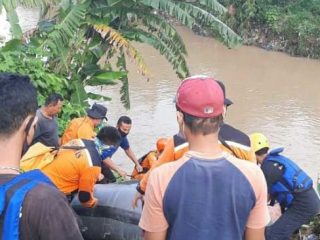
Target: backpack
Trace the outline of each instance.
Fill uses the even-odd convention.
[[[282,205],[288,207],[292,202],[294,198],[294,193],[303,192],[311,188],[312,188],[313,182],[311,178],[296,164],[291,160],[279,154],[285,149],[281,148],[278,148],[271,151],[266,158],[265,161],[271,161],[281,165],[284,167],[283,175],[281,180],[275,183],[272,187],[271,191],[271,195]]]
[[[41,183],[45,183],[54,186],[50,179],[46,176],[39,170],[34,170],[18,175],[9,181],[1,185],[0,186],[0,228],[2,232],[0,236],[0,239],[7,240],[19,240],[19,230],[21,215],[21,211],[24,199],[28,192]]]

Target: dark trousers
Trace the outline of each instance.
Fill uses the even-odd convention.
[[[103,179],[100,181],[96,183],[100,184],[104,184],[116,182],[116,178],[115,177],[110,169],[111,168],[109,168],[102,163],[101,169],[101,173],[104,175],[104,179]]]
[[[320,200],[313,188],[303,192],[295,194],[295,197],[291,205],[281,216],[275,223],[266,229],[266,240],[289,240],[292,234],[297,230],[304,224],[308,223],[313,217],[320,213]]]

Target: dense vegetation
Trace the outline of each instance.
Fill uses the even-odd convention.
[[[220,2],[229,7],[229,15],[226,20],[227,24],[234,29],[237,29],[237,33],[242,36],[247,44],[254,44],[269,49],[284,51],[294,55],[316,58],[320,58],[320,0],[223,0]]]
[[[66,100],[60,123],[62,129],[71,116],[76,116],[84,112],[88,98],[97,100],[110,98],[85,91],[85,86],[95,86],[116,84],[118,80],[122,82],[121,99],[126,108],[130,107],[126,62],[129,60],[135,62],[140,73],[148,79],[149,71],[140,54],[132,45],[132,41],[142,42],[150,45],[164,55],[180,79],[190,75],[185,58],[187,54],[183,41],[172,24],[166,19],[167,15],[191,29],[196,26],[207,29],[223,42],[230,47],[238,44],[241,40],[237,34],[218,18],[226,14],[227,9],[216,0],[201,0],[190,2],[174,0],[81,0],[77,1],[63,0],[0,0],[0,9],[5,8],[11,27],[11,32],[14,39],[7,43],[0,51],[0,61],[5,63],[0,67],[0,71],[17,72],[30,75],[40,93],[39,97],[40,103],[47,94],[52,91],[62,92]],[[36,28],[26,34],[22,33],[15,9],[19,4],[27,7],[34,6],[41,8],[41,19]]]

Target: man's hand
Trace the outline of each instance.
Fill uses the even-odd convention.
[[[98,181],[100,181],[104,179],[104,175],[100,173],[98,177]]]
[[[138,201],[140,200],[142,203],[143,205],[144,201],[144,195],[140,194],[142,193],[137,192],[132,201],[132,207],[133,209],[137,207],[138,207]]]
[[[118,169],[117,172],[120,176],[124,178],[128,175],[127,172],[121,169]]]
[[[138,172],[139,173],[143,172],[143,168],[138,162],[135,166],[135,167]]]

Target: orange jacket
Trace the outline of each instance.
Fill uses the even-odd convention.
[[[61,143],[62,145],[67,143],[71,140],[76,139],[86,139],[90,140],[94,138],[96,134],[94,130],[94,125],[92,121],[89,117],[84,117],[80,118],[72,119],[65,131],[61,139]]]
[[[153,169],[165,163],[177,160],[181,158],[184,154],[186,152],[189,150],[189,146],[187,142],[183,141],[180,136],[180,143],[175,143],[174,138],[178,138],[176,134],[173,138],[169,139],[162,153],[159,157],[157,161],[153,164],[149,171],[145,174],[137,186],[137,190],[141,193],[145,192],[149,176]],[[227,152],[233,155],[236,155],[237,158],[245,160],[256,163],[256,159],[253,150],[249,147],[236,142],[230,140],[226,140],[227,144],[232,150],[225,146],[219,141],[222,150]]]
[[[92,207],[95,205],[96,201],[93,195],[94,185],[97,181],[101,172],[101,168],[99,165],[98,161],[93,159],[88,148],[80,150],[74,150],[60,149],[55,158],[52,162],[42,169],[42,170],[52,181],[64,194],[69,194],[77,190],[78,190],[79,194],[79,199],[85,207]],[[67,145],[85,146],[83,141],[79,139],[69,142]],[[82,202],[81,199],[86,199]]]
[[[144,158],[139,161],[140,164],[143,168],[143,173],[138,173],[138,172],[135,167],[133,171],[132,174],[132,178],[134,179],[141,180],[147,171],[154,165],[157,160],[157,152],[155,151],[150,151]]]

